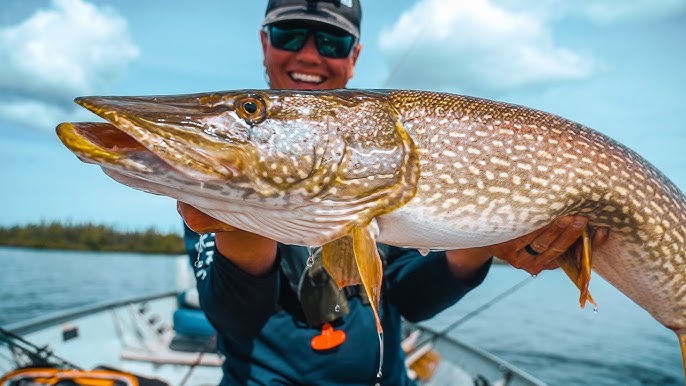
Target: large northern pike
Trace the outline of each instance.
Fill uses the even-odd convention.
[[[527,234],[568,213],[588,216],[590,232],[600,226],[612,229],[608,241],[593,252],[592,268],[678,335],[686,359],[686,198],[672,182],[635,152],[593,130],[560,117],[524,107],[470,97],[418,91],[241,91],[175,96],[151,97],[85,97],[76,101],[111,123],[62,123],[56,131],[64,144],[84,161],[99,164],[109,176],[126,185],[183,201],[228,224],[289,244],[324,246],[323,257],[328,270],[340,285],[363,282],[376,312],[381,280],[381,268],[374,242],[425,249],[458,249],[499,243]],[[582,302],[587,299],[588,269],[588,250],[583,257],[568,253],[561,263],[582,291]]]

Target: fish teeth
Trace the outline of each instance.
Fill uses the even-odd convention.
[[[295,72],[293,72],[292,74],[291,72],[291,77],[296,80],[305,82],[316,83],[320,83],[324,80],[321,76],[317,75],[307,74]]]

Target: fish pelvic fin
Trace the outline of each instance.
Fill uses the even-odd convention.
[[[571,248],[556,260],[558,264],[580,291],[580,296],[579,300],[581,308],[585,307],[586,302],[590,302],[597,309],[597,304],[591,295],[588,287],[591,279],[592,254],[591,245],[591,239],[589,235],[588,229],[584,229],[580,238]]]
[[[378,333],[382,333],[382,328],[379,315],[380,294],[383,274],[382,269],[382,264],[375,241],[375,238],[369,226],[361,227],[353,227],[353,246],[355,258],[357,263],[361,280],[368,297],[374,313]]]
[[[347,235],[324,245],[322,249],[322,257],[324,265],[328,273],[336,282],[340,288],[349,285],[362,284],[369,299],[373,310],[378,334],[383,332],[379,315],[379,308],[382,279],[382,263],[378,251],[372,226],[368,224],[367,226],[354,225]]]

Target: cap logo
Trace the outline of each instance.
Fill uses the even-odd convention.
[[[352,8],[353,6],[353,0],[307,0],[307,9],[310,11],[316,8],[318,2],[331,2],[337,7],[341,5],[348,6],[346,7]]]

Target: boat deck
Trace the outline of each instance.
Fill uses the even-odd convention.
[[[151,378],[156,378],[175,386],[218,385],[222,375],[220,366],[223,358],[214,352],[187,351],[172,350],[175,335],[171,323],[173,313],[177,306],[176,293],[166,293],[150,297],[131,299],[79,309],[62,314],[28,322],[6,326],[8,330],[41,347],[48,346],[50,350],[61,358],[85,369],[92,369],[103,365]],[[418,328],[416,351],[409,352],[408,358],[431,358],[425,353],[430,352],[441,360],[429,365],[434,372],[427,385],[472,385],[544,386],[542,382],[516,368],[504,361],[481,350],[450,338],[442,337],[425,346],[430,331]],[[9,362],[14,354],[0,340],[0,371],[6,372],[14,368],[15,364]],[[205,341],[195,342],[195,347],[209,347]]]

